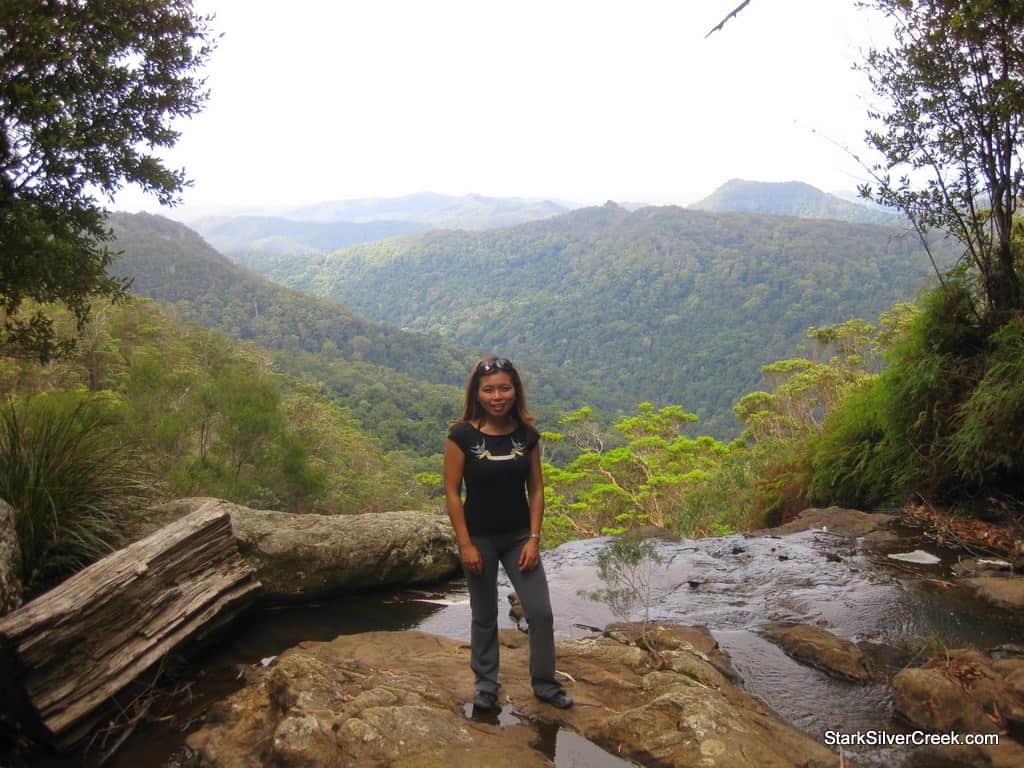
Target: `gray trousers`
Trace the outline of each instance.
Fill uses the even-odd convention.
[[[520,598],[529,624],[529,663],[532,687],[536,695],[548,699],[562,688],[554,679],[555,665],[553,619],[547,580],[542,564],[528,571],[520,571],[518,562],[522,548],[528,540],[529,530],[509,534],[470,536],[484,563],[481,575],[466,574],[471,604],[471,666],[475,674],[475,690],[497,694],[499,686],[498,596],[497,587],[497,568],[500,561]]]

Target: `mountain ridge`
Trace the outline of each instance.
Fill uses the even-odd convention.
[[[365,222],[336,221],[310,222],[270,216],[218,216],[198,219],[187,224],[221,253],[243,250],[253,250],[267,253],[282,254],[309,252],[327,253],[364,242],[426,231],[431,225],[417,222],[394,220],[381,220]]]
[[[433,227],[480,229],[508,226],[560,214],[570,210],[574,204],[561,204],[545,198],[491,197],[474,193],[463,195],[449,195],[430,192],[420,192],[393,198],[364,198],[316,203],[289,210],[284,218],[312,222],[337,221],[365,222],[388,220],[398,220],[429,224]]]

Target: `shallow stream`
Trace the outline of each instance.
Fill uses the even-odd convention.
[[[944,589],[927,578],[948,579],[956,556],[908,536],[888,551],[929,550],[943,559],[937,566],[915,566],[920,576],[885,564],[885,551],[868,550],[856,541],[821,531],[807,531],[782,537],[749,537],[742,535],[682,542],[657,541],[663,563],[652,571],[651,619],[707,626],[730,657],[747,690],[773,708],[785,720],[819,741],[827,729],[848,732],[870,729],[901,730],[891,719],[890,690],[884,685],[858,685],[837,680],[793,660],[758,634],[758,627],[769,622],[789,621],[813,624],[848,639],[892,643],[904,638],[954,647],[988,648],[1024,638],[1022,618],[983,604],[965,588]],[[375,630],[417,629],[458,639],[468,639],[469,605],[464,579],[457,579],[431,590],[404,590],[343,597],[313,603],[262,608],[252,613],[224,642],[184,671],[196,680],[168,720],[146,724],[133,735],[110,764],[116,768],[177,765],[185,734],[199,726],[198,719],[208,703],[240,687],[240,671],[305,640],[330,640],[338,635]],[[602,626],[617,619],[606,606],[581,597],[578,591],[599,588],[595,560],[607,538],[568,543],[544,554],[559,639],[591,634],[575,625]],[[537,731],[536,746],[560,768],[583,764],[597,768],[630,765],[565,730],[527,723]],[[908,752],[865,747],[856,757],[867,764],[896,765],[905,764]],[[498,581],[503,605],[511,588],[506,579]],[[501,627],[512,628],[513,622],[502,614]]]

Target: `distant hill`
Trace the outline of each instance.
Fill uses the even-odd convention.
[[[741,395],[764,386],[758,369],[766,363],[794,355],[808,328],[860,316],[872,320],[896,301],[910,299],[930,275],[930,267],[915,238],[898,229],[837,221],[738,213],[712,213],[672,207],[650,207],[631,212],[612,203],[510,228],[480,232],[432,232],[361,245],[316,259],[279,260],[270,266],[279,281],[341,301],[372,320],[444,336],[459,344],[502,351],[534,367],[558,370],[594,392],[592,405],[629,410],[644,399],[659,404],[678,403],[699,414],[712,434],[725,436],[738,431],[730,408]]]
[[[286,254],[308,252],[330,252],[364,242],[400,235],[422,232],[431,228],[429,224],[407,221],[372,221],[366,222],[332,221],[323,222],[297,221],[285,218],[248,216],[226,217],[207,217],[192,222],[188,225],[222,253],[247,250],[273,254]]]
[[[824,192],[804,182],[767,183],[734,179],[725,183],[709,196],[689,207],[696,210],[716,212],[743,212],[791,216],[814,219],[830,219],[860,223],[899,226],[902,222],[898,215],[879,206],[858,204]]]
[[[477,230],[509,226],[562,214],[576,207],[547,200],[530,200],[515,198],[494,198],[477,195],[453,196],[426,192],[395,198],[377,198],[326,202],[291,210],[279,216],[213,216],[189,221],[188,226],[198,232],[221,253],[240,263],[272,257],[306,253],[327,253],[365,242],[440,228]]]
[[[291,210],[286,214],[286,218],[310,222],[365,222],[391,220],[426,224],[433,228],[484,229],[508,226],[561,214],[578,206],[545,200],[489,197],[473,194],[458,196],[422,192],[395,198],[367,198],[320,203]]]

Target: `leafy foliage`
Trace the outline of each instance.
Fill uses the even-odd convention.
[[[24,300],[64,302],[71,310],[81,332],[88,314],[90,296],[121,295],[125,284],[105,273],[112,254],[105,244],[110,238],[96,193],[111,195],[125,184],[136,183],[165,203],[173,202],[185,182],[183,171],[169,170],[153,151],[172,146],[179,136],[172,122],[197,114],[205,98],[197,73],[211,52],[212,39],[207,19],[194,14],[190,0],[48,0],[6,0],[0,32],[0,313],[5,347],[36,355],[44,360],[56,352],[68,352],[72,341],[58,339],[47,314],[17,312]]]
[[[926,295],[923,309],[887,354],[888,368],[853,388],[823,422],[820,429],[807,435],[800,450],[805,456],[803,491],[812,502],[867,507],[900,501],[914,493],[933,500],[973,508],[974,500],[1001,493],[1016,494],[1024,477],[1024,454],[1020,437],[1024,428],[1024,393],[1022,359],[1024,327],[1018,317],[991,334],[975,310],[975,298],[963,281],[947,281],[945,286]]]
[[[798,441],[778,475],[798,494],[817,502],[867,506],[901,501],[911,494],[980,512],[990,496],[1018,496],[1024,473],[1021,431],[1024,426],[1024,386],[1021,273],[1024,262],[1024,230],[1014,214],[1024,194],[1021,148],[1024,128],[1024,5],[980,0],[872,0],[895,21],[895,46],[869,52],[864,68],[887,106],[874,114],[881,127],[868,135],[868,143],[882,152],[885,161],[874,169],[876,183],[861,192],[905,212],[923,239],[933,229],[954,237],[964,249],[965,260],[952,270],[937,269],[942,285],[924,296],[922,311],[897,338],[887,356],[888,368],[852,386],[819,426]]]
[[[744,437],[758,441],[773,440],[789,441],[816,433],[824,420],[851,391],[863,385],[873,377],[872,371],[878,369],[883,351],[904,331],[917,313],[916,305],[902,303],[881,314],[878,328],[857,317],[831,326],[808,329],[806,336],[815,346],[813,358],[792,358],[775,362],[761,368],[767,379],[774,387],[774,392],[756,391],[743,396],[733,409],[745,427]]]
[[[915,304],[901,303],[880,314],[877,327],[857,318],[807,331],[810,357],[791,358],[766,365],[763,370],[775,389],[746,394],[733,409],[746,427],[742,436],[753,443],[753,454],[765,460],[759,466],[762,476],[753,482],[751,517],[763,524],[776,525],[807,506],[815,498],[830,499],[838,488],[849,506],[870,506],[893,496],[886,481],[876,485],[864,465],[879,454],[878,433],[878,396],[874,387],[883,356],[907,334],[919,315]],[[856,448],[843,443],[851,438]]]
[[[979,382],[954,415],[959,427],[951,439],[949,449],[961,478],[975,487],[1001,487],[1024,481],[1024,398],[1024,318],[1017,317],[995,332],[990,338],[985,370]]]

